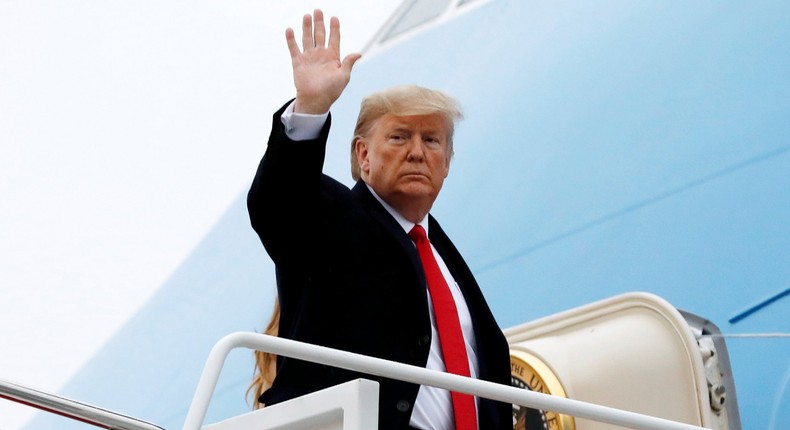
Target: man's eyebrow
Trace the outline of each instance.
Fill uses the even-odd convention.
[[[412,133],[414,132],[413,128],[407,124],[403,123],[395,123],[389,131],[390,132],[403,132]],[[420,134],[425,135],[425,134],[434,135],[439,134],[444,132],[440,126],[435,128],[431,127],[428,127],[421,129]]]

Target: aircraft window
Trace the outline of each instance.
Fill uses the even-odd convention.
[[[388,40],[429,21],[441,15],[447,8],[452,0],[413,0],[405,9],[396,23],[390,29],[382,39],[384,41]]]

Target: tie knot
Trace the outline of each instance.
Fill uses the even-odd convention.
[[[408,235],[415,243],[419,243],[421,241],[427,241],[426,233],[423,227],[419,225],[415,225],[411,230]]]

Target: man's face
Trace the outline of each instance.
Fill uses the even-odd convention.
[[[397,116],[386,114],[377,120],[366,137],[360,141],[357,147],[357,154],[361,170],[362,179],[375,190],[380,197],[409,219],[416,217],[423,217],[429,210],[438,195],[443,183],[449,172],[450,155],[448,145],[448,124],[446,119],[439,114],[408,116]]]

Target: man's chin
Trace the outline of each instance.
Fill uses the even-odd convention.
[[[393,194],[397,195],[401,199],[412,199],[424,201],[426,198],[432,202],[437,196],[439,192],[432,187],[432,186],[421,181],[411,181],[407,183],[402,184],[395,189]]]

